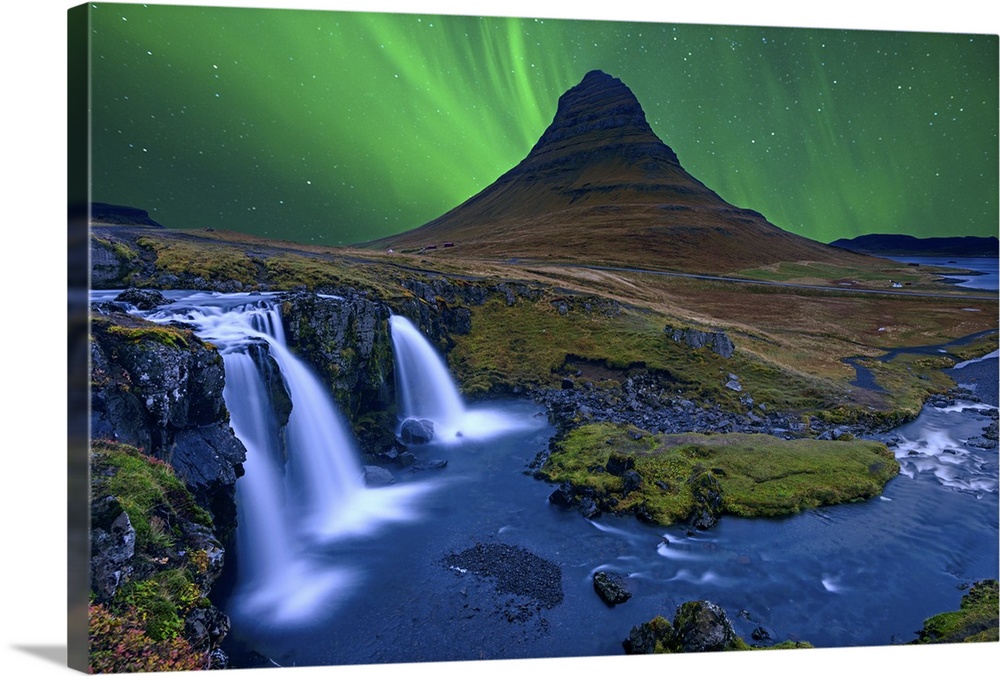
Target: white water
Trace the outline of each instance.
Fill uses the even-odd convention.
[[[396,384],[400,413],[400,425],[407,419],[430,420],[434,426],[434,441],[454,444],[464,438],[481,439],[522,426],[524,422],[487,409],[468,409],[444,360],[417,327],[404,317],[394,314],[390,319],[390,325],[396,372]]]
[[[390,318],[390,325],[396,369],[396,385],[403,417],[427,419],[449,429],[457,428],[466,412],[463,400],[442,358],[414,325],[404,317],[395,315]]]
[[[199,337],[216,345],[223,357],[227,379],[223,394],[230,416],[230,425],[247,450],[243,476],[237,483],[237,578],[231,610],[266,623],[285,625],[308,621],[355,587],[361,572],[319,561],[317,546],[345,538],[370,535],[384,524],[418,518],[415,499],[432,488],[430,483],[367,489],[354,439],[322,382],[286,346],[280,315],[267,297],[251,298],[244,294],[226,295],[198,293],[177,295],[172,303],[148,314],[132,311],[152,321],[188,323]],[[247,350],[250,345],[263,343],[276,363],[292,404],[283,448],[270,398],[258,365]]]

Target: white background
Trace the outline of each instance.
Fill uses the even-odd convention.
[[[20,675],[62,673],[66,668],[66,364],[65,283],[66,11],[74,4],[47,0],[18,0],[8,3],[0,21],[2,60],[3,169],[0,284],[7,309],[0,332],[3,340],[0,374],[4,437],[0,445],[2,508],[0,596],[2,673]],[[841,0],[835,3],[700,0],[688,3],[617,0],[608,3],[537,1],[343,0],[280,2],[205,0],[199,3],[158,3],[436,13],[701,23],[988,33],[998,34],[997,9],[993,0],[952,0],[942,3]],[[491,676],[526,668],[592,674],[620,671],[643,674],[696,669],[739,673],[879,674],[974,673],[999,663],[1000,644],[953,647],[934,646],[791,651],[775,654],[622,657],[383,666],[298,668],[294,673],[354,676],[466,674],[470,669]]]

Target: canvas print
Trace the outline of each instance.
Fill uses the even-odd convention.
[[[998,35],[97,2],[70,9],[70,238],[82,253],[71,341],[83,418],[71,423],[70,492],[70,663],[89,673],[391,664],[732,651],[757,652],[998,641],[998,280]]]

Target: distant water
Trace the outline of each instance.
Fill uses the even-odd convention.
[[[998,282],[998,268],[1000,268],[1000,258],[994,257],[930,257],[914,256],[908,257],[886,256],[892,260],[907,263],[916,263],[921,265],[946,267],[964,271],[970,270],[981,274],[970,276],[958,274],[948,276],[961,280],[956,286],[973,289],[994,290],[1000,289]]]

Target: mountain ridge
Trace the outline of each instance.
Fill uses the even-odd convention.
[[[1000,256],[1000,240],[996,237],[963,236],[919,238],[911,235],[893,234],[868,234],[850,238],[841,238],[829,243],[833,246],[871,255],[920,256],[994,257]]]

